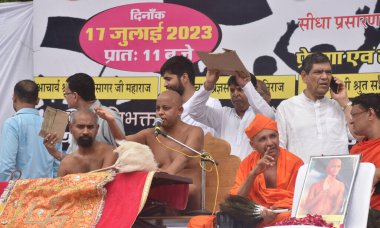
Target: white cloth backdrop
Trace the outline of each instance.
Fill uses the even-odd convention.
[[[14,114],[12,103],[13,88],[16,82],[23,79],[33,79],[33,53],[32,42],[33,36],[32,32],[33,18],[33,2],[28,2],[24,3],[18,2],[14,2],[10,3],[0,3],[0,105],[0,127],[2,129],[3,121]]]

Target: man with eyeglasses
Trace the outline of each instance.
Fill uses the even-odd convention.
[[[68,104],[68,108],[81,109],[88,109],[93,110],[97,107],[103,106],[101,105],[100,101],[96,99],[95,92],[95,85],[94,81],[92,77],[84,73],[76,73],[66,79],[66,84],[64,90],[64,96]],[[117,145],[115,140],[112,134],[109,129],[108,123],[99,117],[98,121],[99,127],[96,137],[96,140],[100,142],[112,145],[116,147]],[[117,125],[124,134],[124,130],[123,123],[119,114],[116,112],[104,106],[114,117]],[[48,143],[44,143],[51,155],[58,159],[61,159],[65,156]],[[78,146],[75,140],[71,137],[70,145],[66,153],[70,153],[74,151],[78,150]],[[48,135],[45,139],[46,142],[54,141],[54,135]]]
[[[374,164],[376,168],[373,185],[377,187],[371,198],[367,227],[380,227],[380,194],[379,190],[380,172],[380,100],[380,94],[369,93],[371,94],[362,94],[352,100],[351,120],[350,122],[354,133],[363,137],[361,141],[352,147],[349,154],[361,154],[361,162],[369,162]]]
[[[300,94],[281,102],[277,109],[276,117],[279,127],[280,145],[300,157],[306,164],[309,160],[310,156],[348,154],[348,139],[354,139],[347,124],[349,122],[350,104],[345,86],[341,80],[333,77],[331,63],[327,56],[321,53],[314,53],[307,56],[303,61],[301,75],[303,81],[306,85],[306,89]],[[336,92],[330,91],[332,99],[325,96],[330,88],[330,82],[335,79],[338,89]]]

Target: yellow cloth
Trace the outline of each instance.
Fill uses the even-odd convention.
[[[104,185],[113,180],[114,173],[108,172],[101,173],[81,174],[73,174],[58,178],[45,178],[10,181],[8,186],[5,190],[1,197],[0,218],[1,224],[10,227],[88,227],[95,226],[101,217],[106,193]]]
[[[264,129],[269,129],[278,132],[277,123],[273,120],[270,118],[261,114],[256,114],[255,118],[245,130],[245,132],[249,139],[250,139],[256,135],[258,133]]]

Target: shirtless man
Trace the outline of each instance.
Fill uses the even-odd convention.
[[[189,158],[181,153],[192,156],[197,155],[169,139],[161,135],[155,136],[153,128],[144,129],[137,133],[132,135],[124,136],[118,129],[112,116],[107,112],[101,108],[97,108],[96,111],[99,116],[107,121],[115,138],[120,140],[124,139],[144,144],[150,147],[159,166],[159,170],[171,174],[191,178],[194,183],[190,185],[189,194],[189,198],[187,210],[191,210],[200,209],[201,172],[198,158]],[[204,138],[202,129],[185,123],[181,121],[181,115],[183,110],[181,97],[176,91],[168,90],[163,92],[158,96],[156,104],[156,115],[162,119],[162,123],[161,130],[181,142],[198,151],[202,151]]]
[[[313,184],[310,189],[304,208],[308,213],[313,214],[328,215],[341,214],[340,210],[342,206],[345,188],[344,184],[336,178],[341,168],[341,159],[331,159],[326,168],[327,177],[322,180],[318,182]]]
[[[97,123],[97,115],[88,109],[80,109],[72,114],[70,126],[69,124],[70,131],[78,145],[78,149],[64,158],[61,162],[58,172],[58,176],[63,176],[74,173],[84,173],[106,167],[113,165],[117,158],[117,154],[113,152],[114,148],[113,145],[101,143],[95,140],[99,125]]]

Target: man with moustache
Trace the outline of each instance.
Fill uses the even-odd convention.
[[[255,118],[245,130],[247,136],[250,144],[254,149],[242,162],[237,172],[234,185],[230,193],[234,195],[245,197],[266,208],[261,213],[263,220],[257,227],[263,227],[272,225],[290,216],[291,212],[275,213],[268,209],[284,208],[291,209],[294,195],[295,183],[299,168],[303,165],[302,160],[290,152],[279,146],[279,137],[276,122],[270,118],[260,114],[256,114]],[[213,227],[213,221],[215,216],[198,216],[190,220],[188,227]],[[236,223],[242,225],[241,227],[247,226],[240,223],[244,219],[237,221],[235,217],[234,225]]]
[[[347,97],[346,89],[342,81],[332,76],[331,63],[327,56],[321,53],[312,53],[303,60],[301,75],[303,81],[306,85],[306,89],[300,94],[281,102],[277,108],[276,119],[279,127],[280,145],[293,153],[299,157],[305,162],[309,161],[310,156],[348,154],[348,139],[354,139],[350,133],[347,124],[349,120],[350,103]],[[338,92],[331,91],[332,100],[325,96],[329,89],[330,84],[333,79],[338,85]]]
[[[58,176],[63,176],[74,173],[85,173],[113,165],[117,159],[117,154],[113,152],[114,148],[112,145],[106,144],[95,140],[99,126],[98,123],[98,116],[89,109],[79,109],[72,113],[71,120],[69,127],[72,135],[78,146],[78,149],[66,156],[61,162],[58,172]]]
[[[238,156],[242,161],[251,151],[251,147],[248,139],[244,133],[244,129],[248,126],[257,113],[260,113],[274,119],[274,112],[269,105],[256,90],[252,82],[253,78],[251,75],[246,75],[242,72],[236,72],[236,75],[231,76],[227,83],[229,87],[230,95],[233,108],[228,107],[218,108],[213,108],[205,105],[219,78],[219,72],[216,70],[208,70],[205,83],[193,97],[190,106],[189,112],[191,117],[195,120],[215,129],[217,134],[231,145],[231,154]]]
[[[181,115],[181,120],[186,123],[192,125],[197,126],[202,128],[204,134],[210,133],[216,136],[215,131],[213,128],[196,121],[190,117],[189,113],[190,105],[191,101],[196,93],[199,93],[195,89],[195,73],[193,63],[187,58],[183,56],[173,56],[165,62],[162,66],[160,70],[161,77],[164,79],[164,85],[166,89],[177,91],[181,95],[183,104],[182,103],[183,111]],[[219,100],[211,97],[210,96],[206,103],[207,106],[214,108],[220,108],[222,107]]]

